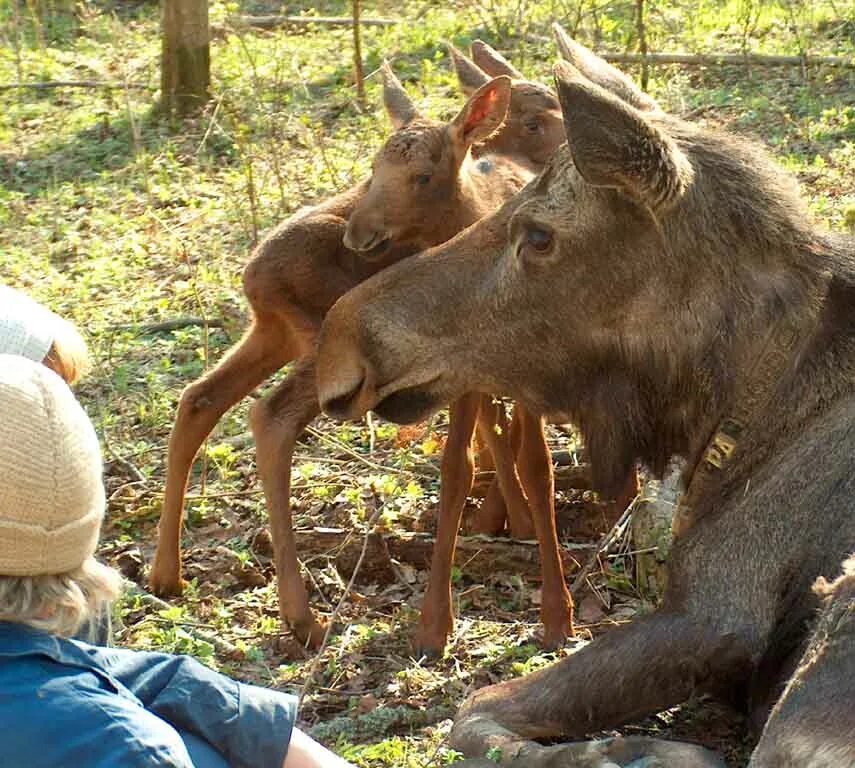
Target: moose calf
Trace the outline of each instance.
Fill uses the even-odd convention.
[[[165,596],[181,591],[180,536],[185,490],[192,462],[203,440],[225,412],[288,362],[295,361],[286,379],[252,409],[252,426],[257,445],[258,467],[269,509],[282,619],[290,624],[301,641],[317,646],[325,631],[311,611],[299,569],[290,511],[290,463],[296,439],[320,411],[315,390],[314,347],[323,316],[339,296],[372,274],[414,252],[452,237],[520,189],[556,145],[561,119],[558,102],[544,88],[507,75],[507,63],[484,45],[478,49],[480,66],[500,69],[492,81],[480,67],[468,63],[465,87],[472,95],[458,117],[446,126],[423,119],[390,69],[384,67],[384,101],[396,131],[376,158],[374,177],[316,207],[300,212],[273,230],[256,250],[244,273],[244,289],[254,315],[250,329],[216,368],[183,391],[169,445],[166,489],[157,550],[149,581],[154,592]],[[484,408],[480,395],[464,398],[458,411],[456,439],[450,442],[443,465],[442,506],[446,519],[458,518],[472,481],[470,442],[475,419]],[[417,640],[419,649],[440,652],[450,627],[449,587],[441,582],[451,577],[438,567]],[[562,614],[556,609],[550,616],[551,642],[559,642],[569,630],[569,594]],[[550,562],[559,563],[553,524]],[[518,483],[511,455],[504,472]],[[511,117],[508,129],[501,124],[508,113]],[[540,421],[532,422],[542,436]],[[558,575],[552,580],[563,589]],[[515,496],[525,501],[522,489]]]

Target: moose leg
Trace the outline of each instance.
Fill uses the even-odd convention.
[[[521,741],[513,734],[486,721],[482,721],[472,729],[480,731],[502,764],[512,768],[617,768],[621,766],[671,766],[675,768],[726,768],[726,764],[715,753],[696,745],[640,736],[616,737],[548,746],[544,746],[532,741]],[[455,768],[496,768],[496,762],[482,758],[474,758],[455,763]]]
[[[559,647],[573,631],[573,609],[571,597],[565,583],[555,519],[554,492],[554,475],[551,456],[546,439],[543,420],[518,403],[514,408],[521,427],[521,441],[517,457],[517,467],[531,509],[539,547],[543,580],[541,610],[541,618],[544,628],[544,643],[547,648]]]
[[[225,412],[286,363],[292,354],[288,344],[289,330],[280,326],[272,317],[256,317],[252,327],[235,348],[209,373],[186,388],[182,393],[168,448],[166,490],[160,521],[157,549],[149,578],[149,585],[154,593],[165,597],[178,594],[182,591],[180,542],[186,487],[191,466],[202,443]]]
[[[711,617],[696,619],[682,614],[660,611],[603,635],[569,657],[535,673],[476,691],[463,703],[451,734],[451,746],[469,755],[481,755],[494,746],[511,748],[516,738],[521,742],[534,738],[563,737],[577,738],[593,732],[613,728],[685,701],[692,693],[739,679],[749,672],[751,654],[746,642],[735,634],[716,634]]]
[[[495,473],[494,476],[489,485],[483,501],[473,521],[471,528],[472,532],[477,534],[498,535],[504,531],[507,520],[507,508]],[[496,468],[495,460],[488,446],[493,439],[488,432],[495,434],[495,426],[494,411],[490,408],[486,413],[482,408],[478,418],[476,434],[484,446],[479,455],[479,470],[491,469],[495,472]],[[480,455],[486,455],[488,461],[481,463]]]
[[[497,535],[503,533],[508,517],[507,509],[497,474],[492,480],[489,486],[483,502],[473,523],[472,527],[473,533],[482,533],[490,535]],[[495,433],[495,412],[492,408],[488,413],[484,413],[482,408],[478,423],[478,434],[482,441],[486,442],[483,436],[484,430],[490,430]],[[518,453],[520,440],[520,424],[516,409],[514,409],[509,431],[512,451],[514,456]],[[495,462],[490,454],[491,468],[495,470]],[[489,453],[489,449],[483,452]],[[482,465],[481,469],[487,468]]]
[[[273,543],[281,620],[291,626],[298,640],[316,648],[323,640],[324,628],[313,615],[308,603],[308,596],[300,573],[292,523],[290,497],[290,480],[293,452],[297,440],[305,428],[320,412],[316,391],[314,356],[307,356],[298,360],[286,379],[268,396],[254,405],[251,412],[251,424],[257,447],[257,464],[267,503]]]
[[[494,403],[490,395],[481,395],[481,416],[485,424],[492,424],[499,428],[485,428],[480,432],[490,448],[496,467],[496,477],[506,505],[511,536],[518,539],[532,539],[535,533],[531,512],[518,472],[503,403]]]
[[[442,459],[439,516],[428,585],[423,602],[419,625],[414,640],[417,655],[441,655],[453,626],[453,617],[451,601],[451,574],[457,537],[465,501],[471,490],[474,474],[474,461],[472,442],[481,396],[470,392],[451,405],[449,431]]]

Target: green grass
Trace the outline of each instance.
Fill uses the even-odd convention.
[[[255,238],[302,206],[318,201],[362,177],[388,128],[380,106],[377,78],[368,79],[366,107],[358,105],[350,79],[350,31],[315,28],[304,34],[234,32],[218,37],[212,47],[213,100],[207,112],[182,124],[165,122],[153,109],[158,81],[158,11],[155,3],[55,2],[36,19],[22,9],[16,39],[10,1],[0,2],[0,83],[59,79],[129,81],[149,90],[0,90],[0,278],[26,290],[81,326],[93,349],[96,368],[78,392],[104,438],[110,506],[103,555],[112,562],[134,544],[150,557],[163,491],[165,448],[179,392],[236,341],[247,319],[239,278]],[[447,655],[433,667],[411,659],[408,643],[425,578],[422,571],[389,586],[359,583],[359,599],[347,602],[342,624],[320,662],[303,712],[308,725],[351,714],[360,728],[336,736],[335,747],[362,766],[438,766],[454,758],[441,745],[448,723],[390,724],[371,719],[368,695],[383,708],[408,707],[424,712],[452,710],[471,687],[529,671],[548,661],[531,642],[538,615],[525,581],[501,574],[474,593],[465,573],[455,573],[463,617]],[[273,587],[245,587],[224,573],[234,566],[270,572],[269,563],[253,549],[252,536],[266,524],[243,403],[225,417],[208,443],[204,499],[200,466],[191,479],[187,537],[194,580],[190,592],[167,611],[128,597],[121,605],[124,643],[193,654],[233,674],[264,684],[301,685],[313,664],[278,625]],[[795,175],[819,220],[838,231],[855,225],[855,74],[851,68],[653,68],[649,90],[669,109],[758,138]],[[478,36],[494,43],[535,79],[549,80],[553,44],[539,41],[554,16],[573,26],[577,2],[406,2],[366,2],[363,14],[407,19],[396,27],[363,30],[367,73],[388,57],[421,108],[434,117],[451,116],[462,102],[442,44],[449,39],[462,46]],[[416,527],[422,511],[436,505],[438,445],[446,424],[442,416],[415,441],[402,440],[396,427],[378,424],[376,457],[386,470],[365,467],[329,439],[367,457],[368,428],[324,422],[301,444],[293,478],[296,523],[352,526],[358,531],[376,508],[389,529]],[[854,55],[855,3],[842,0],[797,3],[695,2],[653,4],[647,16],[650,50]],[[585,2],[579,39],[619,51],[636,45],[631,1],[613,3],[595,19]],[[342,580],[328,559],[307,563],[317,584],[312,601],[323,612],[342,595]],[[143,335],[135,326],[183,316],[218,318],[225,327]],[[282,7],[261,2],[211,5],[212,21],[221,25],[235,12],[279,12]],[[235,646],[231,657],[194,635],[194,628],[215,633]],[[315,3],[317,13],[346,14],[346,2]]]

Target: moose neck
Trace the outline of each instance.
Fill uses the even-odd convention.
[[[590,352],[591,363],[570,373],[576,406],[567,415],[580,426],[588,444],[598,490],[612,493],[633,462],[639,459],[660,475],[673,456],[686,458],[689,479],[722,424],[731,417],[742,424],[737,461],[722,476],[745,477],[783,435],[792,433],[824,407],[829,389],[838,390],[835,367],[843,356],[855,373],[855,309],[848,311],[839,286],[829,289],[827,273],[793,270],[787,277],[765,282],[765,293],[758,293],[757,284],[735,283],[715,302],[719,316],[706,337],[689,336],[689,323],[676,303],[669,317],[673,331],[664,339],[657,333],[630,340],[617,334],[609,347]],[[848,322],[851,331],[836,342],[841,349],[819,341],[830,333],[830,324]],[[823,381],[818,389],[812,385],[821,374]],[[848,312],[846,321],[839,319],[842,311]]]
[[[786,290],[782,292],[780,282],[766,297],[757,297],[751,312],[724,315],[718,338],[708,340],[705,350],[699,347],[693,360],[687,360],[671,383],[665,401],[660,402],[662,416],[654,433],[663,436],[660,448],[666,448],[669,434],[674,442],[655,457],[660,461],[669,453],[681,454],[687,461],[686,525],[691,524],[692,515],[703,513],[703,500],[711,486],[719,487],[718,497],[745,485],[755,469],[763,464],[781,440],[804,429],[843,389],[851,390],[855,365],[855,312],[851,310],[852,288],[842,289],[838,281],[832,285],[828,273],[793,274]],[[850,372],[840,380],[841,368]]]

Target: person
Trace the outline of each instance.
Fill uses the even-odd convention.
[[[6,285],[0,284],[0,354],[19,355],[36,362],[40,362],[58,374],[69,384],[75,384],[89,368],[89,356],[86,344],[79,332],[71,323],[35,301],[25,294]]]
[[[99,445],[93,426],[65,382],[48,367],[19,355],[0,355],[0,721],[4,735],[0,743],[0,766],[19,768],[144,768],[159,766],[175,768],[346,768],[349,764],[295,728],[296,699],[288,694],[237,682],[186,656],[101,647],[71,638],[102,602],[114,599],[122,585],[118,573],[94,558],[105,506]]]
[[[0,284],[0,354],[14,354],[41,363],[55,372],[70,385],[76,384],[90,369],[89,351],[85,341],[74,325],[23,293],[6,285]],[[75,638],[103,645],[111,645],[113,637],[111,607],[105,603],[79,628]]]

